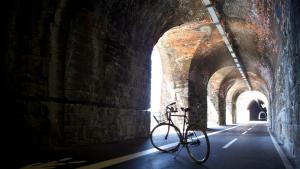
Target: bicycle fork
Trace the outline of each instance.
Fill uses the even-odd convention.
[[[165,140],[167,140],[169,134],[170,128],[170,126],[168,126],[168,130],[166,136],[165,135]]]

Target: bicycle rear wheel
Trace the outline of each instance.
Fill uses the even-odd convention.
[[[186,146],[189,156],[197,163],[203,163],[208,159],[210,151],[210,145],[208,137],[205,131],[205,130],[195,128],[197,127],[193,125],[192,125],[188,127],[185,134],[185,138],[187,139],[187,143]]]
[[[178,148],[180,144],[180,140],[181,134],[179,130],[176,126],[166,123],[160,123],[156,127],[155,126],[151,132],[150,137],[152,145],[157,149],[163,152],[169,152]]]

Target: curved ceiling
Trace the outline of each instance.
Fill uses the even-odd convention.
[[[230,88],[242,88],[244,82],[237,83],[232,79],[241,79],[241,77],[234,67],[234,63],[220,35],[203,5],[200,11],[202,14],[200,20],[195,22],[189,22],[171,29],[162,36],[158,43],[158,47],[161,53],[164,72],[170,72],[169,79],[174,81],[175,87],[182,87],[186,83],[187,79],[201,79],[196,81],[207,83],[210,78],[209,84],[213,84],[212,90],[216,90],[222,86],[227,86],[225,96]],[[273,69],[272,68],[272,58],[270,54],[271,49],[269,45],[273,43],[269,41],[270,37],[268,23],[266,20],[268,13],[264,12],[258,3],[254,3],[251,1],[241,1],[235,0],[233,1],[226,1],[214,2],[213,6],[217,9],[219,17],[238,57],[243,66],[247,76],[253,89],[267,94],[271,86]],[[207,84],[203,84],[200,90],[206,89]],[[225,70],[227,66],[231,66],[230,70]],[[218,75],[221,71],[223,75]]]

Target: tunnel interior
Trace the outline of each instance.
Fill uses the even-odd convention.
[[[4,117],[3,126],[12,126],[4,133],[7,145],[13,145],[13,149],[42,150],[53,150],[57,148],[100,144],[149,137],[151,118],[150,108],[151,94],[151,54],[155,45],[159,53],[162,66],[162,75],[159,112],[164,112],[164,106],[176,100],[178,107],[190,107],[189,120],[206,129],[210,124],[223,125],[235,124],[239,122],[239,98],[244,92],[258,91],[266,97],[268,126],[285,149],[288,156],[299,164],[300,149],[300,62],[299,1],[295,0],[221,0],[211,1],[221,23],[215,23],[205,5],[200,0],[153,0],[137,1],[131,0],[121,1],[117,0],[103,1],[90,0],[84,1],[59,0],[55,1],[48,0],[41,1],[10,0],[2,6],[1,14],[4,23],[0,30],[2,39],[0,65],[1,83],[1,111]],[[249,120],[257,120],[259,114],[250,113]],[[221,35],[218,26],[222,26],[227,34]],[[228,43],[232,46],[232,51],[228,49]],[[228,42],[224,41],[226,35]]]

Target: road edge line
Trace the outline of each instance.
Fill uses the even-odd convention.
[[[273,135],[272,134],[269,128],[270,127],[267,127],[268,129],[269,134],[273,143],[273,144],[275,147],[284,165],[286,169],[294,169],[294,168],[291,164],[287,157],[280,146],[277,142]]]

